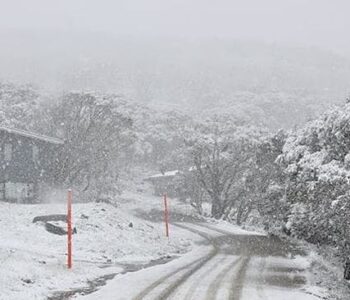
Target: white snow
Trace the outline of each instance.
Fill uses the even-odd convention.
[[[148,177],[148,179],[160,178],[171,177],[172,177],[180,173],[180,171],[178,170],[172,170],[174,171],[169,171],[162,173],[156,174],[152,176]]]
[[[170,255],[177,255],[187,249],[190,245],[189,241],[184,238],[173,235],[170,240],[165,237],[162,224],[156,224],[139,219],[131,215],[128,211],[105,204],[94,203],[73,205],[73,224],[77,229],[77,234],[73,236],[73,270],[67,270],[66,263],[66,236],[59,236],[47,232],[42,224],[32,223],[34,216],[52,214],[65,213],[65,204],[51,204],[29,205],[12,204],[0,202],[0,235],[1,239],[0,252],[0,300],[46,299],[48,295],[56,291],[68,290],[72,288],[83,287],[87,285],[87,280],[91,280],[106,274],[116,273],[121,271],[120,263],[145,263],[151,260]],[[128,226],[132,221],[132,227]]]
[[[34,139],[36,139],[51,143],[56,144],[60,144],[58,145],[64,144],[64,141],[60,139],[43,135],[36,133],[22,130],[18,129],[1,126],[0,127],[0,131],[4,131],[11,134],[15,134],[27,137]]]
[[[0,203],[0,231],[1,235],[0,258],[0,276],[1,300],[43,299],[57,291],[62,291],[86,286],[88,281],[107,274],[122,272],[121,263],[144,263],[163,256],[170,255],[180,257],[165,264],[122,275],[118,274],[95,292],[88,295],[74,295],[75,298],[87,300],[100,299],[130,299],[157,281],[199,259],[207,256],[213,250],[212,246],[203,242],[203,237],[178,226],[170,225],[170,239],[164,237],[164,224],[149,222],[134,216],[141,206],[145,214],[155,209],[162,210],[162,198],[128,192],[120,198],[118,207],[101,203],[77,204],[73,205],[74,220],[78,233],[73,236],[74,262],[72,271],[66,269],[66,236],[58,236],[46,232],[42,224],[32,224],[34,216],[65,212],[65,204],[24,205],[4,203]],[[240,300],[259,300],[262,296],[268,299],[286,299],[315,300],[326,296],[325,291],[314,284],[308,271],[313,261],[313,257],[253,257],[249,262]],[[203,268],[194,273],[190,280],[184,283],[176,292],[173,299],[180,299],[185,295],[191,295],[197,299],[201,299],[208,292],[208,288],[222,272],[241,257],[235,255],[225,256],[220,253]],[[215,237],[228,233],[239,235],[264,235],[264,233],[244,230],[222,220],[196,224],[182,223],[180,224],[208,236]],[[301,271],[307,282],[303,285],[292,289],[268,284],[261,285],[261,279],[280,275],[270,268],[289,267],[305,270]],[[219,283],[220,287],[217,291],[218,297],[224,299],[229,295],[232,282],[240,267],[239,261]],[[188,268],[183,270],[164,280],[147,296],[151,299],[157,296],[172,282],[186,273]],[[170,211],[177,210],[190,215],[194,213],[194,209],[174,199],[169,199]],[[290,274],[291,279],[298,274]]]
[[[265,232],[259,231],[246,230],[236,225],[235,225],[223,220],[218,220],[220,221],[214,221],[212,224],[214,225],[208,225],[210,226],[208,227],[213,226],[214,228],[225,231],[225,232],[230,233],[237,235],[254,235],[265,236],[266,234]]]
[[[176,270],[183,267],[196,260],[206,256],[210,252],[211,246],[204,246],[202,247],[197,247],[177,259],[170,262],[165,265],[159,265],[133,273],[128,273],[124,275],[118,275],[105,286],[96,292],[85,296],[82,295],[75,298],[80,299],[89,300],[110,299],[123,299],[128,300],[137,295],[141,291],[149,286],[149,285],[163,277],[170,274]],[[185,230],[178,228],[176,230],[176,234],[181,236],[185,235],[195,241],[202,239],[198,235],[192,234]],[[160,292],[164,286],[160,285],[156,292]],[[180,273],[175,276],[180,276],[184,273]],[[176,279],[176,277],[172,277],[171,280]],[[163,284],[168,284],[165,280]]]
[[[170,285],[187,272],[183,267],[190,263],[206,256],[213,249],[209,244],[197,243],[204,238],[175,225],[171,227],[171,234],[176,237],[183,236],[192,239],[195,245],[191,251],[165,265],[160,265],[136,272],[123,275],[119,275],[102,287],[95,293],[87,295],[77,295],[76,299],[88,300],[107,299],[131,299],[139,295],[139,293],[158,282],[159,284],[141,299],[155,299]],[[254,279],[255,274],[259,274],[257,267],[264,259],[268,267],[278,267],[303,269],[302,273],[307,283],[299,288],[285,288],[271,285],[263,288],[263,294],[268,299],[288,299],[313,300],[320,299],[313,294],[322,295],[317,287],[308,284],[308,270],[310,263],[309,258],[298,256],[294,257],[268,257],[264,258],[258,257],[252,258],[249,265],[240,300],[258,300],[262,294],[259,282]],[[229,269],[227,276],[217,282],[220,286],[217,292],[218,299],[226,299],[232,287],[232,278],[237,276],[240,265],[239,256],[232,255],[228,256],[220,253],[196,272],[176,290],[170,299],[204,299],[208,294],[209,288],[219,275]],[[261,236],[265,233],[247,231],[224,221],[214,221],[210,223],[187,223],[181,222],[181,225],[199,232],[205,236],[216,237],[228,233],[240,235],[249,235],[253,234]],[[171,200],[172,209],[183,212],[192,213],[191,208],[185,206],[177,200]],[[145,211],[149,210],[158,201],[154,197],[145,202]],[[267,273],[261,274],[265,276],[275,275],[271,270],[271,274]],[[160,200],[158,206],[162,206]],[[171,274],[171,277],[164,277]],[[292,274],[287,276],[296,276]],[[233,264],[237,261],[237,265]]]

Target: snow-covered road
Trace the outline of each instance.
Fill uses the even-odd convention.
[[[310,300],[320,299],[318,295],[313,295],[314,289],[308,285],[308,262],[301,251],[288,243],[275,238],[256,233],[244,231],[234,226],[230,229],[229,224],[223,228],[218,224],[176,222],[173,227],[173,232],[191,234],[195,240],[196,246],[192,251],[169,263],[156,266],[136,272],[117,276],[104,287],[92,294],[78,297],[85,300],[100,299],[132,299],[136,300],[147,299],[228,299],[253,300],[257,299]]]

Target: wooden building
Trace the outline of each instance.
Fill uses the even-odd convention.
[[[40,201],[40,188],[42,184],[52,183],[57,165],[57,155],[60,148],[64,143],[62,140],[26,131],[4,127],[0,127],[0,200],[4,201],[22,203],[34,203]]]
[[[192,173],[197,169],[194,167],[190,167],[187,171],[174,170],[165,172],[148,177],[143,180],[149,182],[153,185],[154,191],[154,195],[158,196],[167,193],[171,197],[177,197],[180,199],[185,199],[189,196],[188,193],[188,188],[185,187],[184,180],[186,181],[186,175]]]
[[[177,170],[172,170],[174,171],[170,171],[154,175],[149,177],[144,180],[148,182],[149,182],[153,185],[154,191],[154,195],[159,196],[164,194],[165,193],[172,197],[176,197],[178,193],[177,192],[176,182],[175,181],[177,176],[181,174],[181,172]]]

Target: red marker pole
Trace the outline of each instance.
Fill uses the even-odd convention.
[[[67,201],[67,231],[68,241],[67,248],[68,246],[67,257],[67,263],[68,269],[71,269],[72,267],[72,190],[70,189],[68,190]]]
[[[164,217],[166,232],[166,237],[169,237],[169,226],[168,221],[169,223],[168,212],[167,196],[165,192],[164,197]]]

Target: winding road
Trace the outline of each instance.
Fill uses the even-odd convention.
[[[243,300],[268,299],[299,300],[310,300],[323,299],[310,292],[307,283],[308,271],[306,261],[302,256],[306,255],[296,246],[287,242],[274,237],[241,231],[237,233],[220,229],[217,225],[200,222],[184,222],[180,219],[173,223],[173,230],[189,232],[197,237],[195,250],[166,264],[156,266],[133,273],[118,276],[98,291],[82,299],[131,299],[135,300],[148,299],[152,300],[173,299],[202,299],[206,300],[217,299]]]

